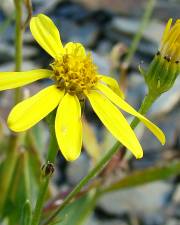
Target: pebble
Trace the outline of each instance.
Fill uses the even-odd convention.
[[[153,105],[150,112],[151,112],[152,115],[162,115],[166,114],[172,110],[178,103],[180,100],[180,76],[178,76],[172,88],[167,92],[162,94],[159,98]]]
[[[84,225],[129,225],[123,221],[122,221],[115,219],[108,219],[107,221],[105,220],[99,220],[95,218],[91,219]]]
[[[98,205],[108,212],[113,213],[123,213],[127,212],[132,211],[135,213],[142,213],[146,214],[148,211],[148,214],[156,213],[157,211],[161,209],[163,201],[164,198],[167,192],[171,189],[171,185],[166,183],[166,182],[165,182],[160,181],[148,184],[134,188],[130,189],[116,191],[105,195],[99,200]]]
[[[102,56],[97,53],[93,51],[91,52],[92,54],[93,60],[96,65],[97,65],[98,69],[98,73],[104,75],[109,75],[110,73],[110,59],[109,61],[108,57]]]
[[[62,38],[63,41],[66,42],[70,42],[70,41],[74,42],[78,42],[82,43],[85,47],[89,47],[93,45],[95,43],[98,36],[98,27],[93,23],[87,22],[89,23],[85,23],[80,26],[76,24],[69,19],[61,18],[60,20],[56,21],[56,25],[57,25],[60,31]]]

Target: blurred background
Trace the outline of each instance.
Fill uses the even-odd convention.
[[[54,0],[32,0],[33,14],[43,13],[51,17],[59,29],[63,43],[71,41],[76,42],[81,42],[87,49],[91,51],[95,62],[98,66],[101,74],[109,75],[117,79],[125,92],[127,101],[137,109],[138,109],[146,93],[146,87],[143,77],[139,74],[138,65],[146,69],[157,51],[165,25],[169,18],[175,20],[180,17],[180,0],[157,0],[151,18],[143,32],[140,42],[127,70],[126,74],[123,78],[121,69],[123,60],[133,39],[139,28],[148,0],[76,0],[72,1]],[[180,225],[180,176],[175,176],[169,179],[154,182],[129,189],[111,192],[102,196],[99,200],[92,215],[86,225]],[[167,141],[165,146],[161,146],[158,142],[143,125],[138,126],[137,133],[145,152],[143,160],[136,160],[131,157],[118,164],[118,156],[112,160],[110,171],[105,171],[106,183],[117,180],[122,177],[126,172],[149,168],[180,158],[180,83],[179,76],[174,86],[170,91],[162,95],[154,105],[148,115],[166,134]],[[112,146],[115,141],[111,135],[105,130],[87,103],[84,120],[84,137],[83,152],[78,160],[72,163],[67,163],[59,153],[54,180],[53,191],[57,196],[60,191],[73,187],[88,171],[108,148]],[[14,9],[13,0],[0,0],[0,71],[9,71],[14,70]],[[52,60],[36,43],[27,27],[24,36],[23,61],[23,70],[39,68],[48,68]],[[12,105],[11,95],[13,91],[0,92],[0,120],[7,136],[9,131],[6,125],[6,118]],[[48,136],[47,124],[41,122],[34,128],[37,135],[37,143],[41,151],[42,159],[45,153]],[[49,81],[42,81],[28,86],[24,89],[25,96],[32,95],[47,85]],[[24,19],[28,16],[25,8],[24,9]],[[130,116],[126,115],[130,121]]]

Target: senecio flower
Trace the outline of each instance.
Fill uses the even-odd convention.
[[[163,34],[159,50],[155,56],[146,74],[145,75],[145,79],[151,93],[154,93],[154,95],[158,96],[167,91],[172,87],[177,77],[180,72],[180,19],[176,20],[175,24],[172,27],[172,19],[169,19]]]
[[[118,109],[119,108],[139,118],[160,141],[163,145],[165,138],[163,132],[151,122],[139,113],[123,100],[121,92],[116,81],[109,77],[98,74],[97,68],[93,62],[90,53],[86,53],[84,47],[79,43],[68,43],[63,47],[58,30],[50,18],[40,13],[38,16],[32,18],[30,22],[30,27],[32,34],[41,47],[45,50],[52,56],[54,61],[50,64],[51,70],[43,69],[39,69],[30,71],[18,72],[0,72],[0,90],[11,89],[26,85],[42,78],[49,78],[53,80],[54,84],[45,88],[33,96],[21,102],[14,107],[10,113],[8,119],[8,124],[11,129],[16,132],[21,132],[30,128],[46,116],[57,107],[55,123],[55,130],[58,143],[64,157],[68,160],[74,160],[79,156],[82,145],[82,133],[81,110],[80,100],[88,99],[94,111],[109,131],[139,159],[144,155],[140,144],[135,134],[123,115]]]

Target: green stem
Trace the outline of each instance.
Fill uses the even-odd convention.
[[[21,25],[22,19],[22,0],[14,0],[14,2],[16,9],[16,22],[15,39],[15,71],[21,71],[22,63],[22,55],[23,35],[23,30]],[[20,88],[17,88],[15,91],[15,104],[18,103],[21,97],[21,93]]]
[[[35,208],[32,219],[32,221],[31,225],[37,225],[39,224],[42,212],[43,205],[47,191],[48,186],[50,178],[50,176],[48,176],[43,178],[39,189],[39,192]]]
[[[20,71],[21,70],[22,60],[22,32],[21,25],[22,11],[22,7],[21,0],[14,0],[16,9],[16,25],[15,36],[16,34],[15,47],[16,51],[15,56],[15,63],[16,61],[15,69],[16,71]]]
[[[144,15],[143,16],[140,26],[132,42],[126,57],[125,58],[124,62],[128,65],[131,63],[132,59],[137,48],[141,39],[143,32],[145,29],[148,23],[154,7],[156,0],[149,0],[147,3],[147,4]]]
[[[19,142],[21,138],[20,135],[11,134],[10,139],[10,143],[9,150],[7,154],[7,159],[4,164],[2,180],[3,180],[3,183],[0,189],[0,190],[3,189],[3,197],[0,202],[0,209],[2,213],[3,209],[7,196],[7,191],[9,187],[12,177],[13,172],[15,167],[18,155],[17,149],[19,145]],[[21,25],[22,13],[22,9],[21,0],[14,0],[15,7],[16,11],[16,23],[15,42],[15,69],[16,71],[20,71],[22,62],[22,32]],[[16,90],[15,95],[15,105],[19,99],[20,94],[20,90]]]
[[[148,111],[154,102],[158,97],[159,96],[153,95],[149,93],[149,94],[146,95],[144,99],[138,112],[142,114],[143,115],[145,115]],[[133,129],[135,129],[139,122],[140,122],[138,118],[135,117],[131,123],[132,130]]]
[[[55,134],[54,123],[52,128],[50,128],[50,132],[51,136],[49,146],[47,157],[46,162],[54,163],[57,153],[58,147],[56,138]]]
[[[72,191],[64,200],[60,207],[42,224],[46,225],[49,224],[59,213],[62,209],[64,209],[69,202],[77,195],[80,191],[90,180],[91,179],[101,172],[102,170],[115,153],[119,150],[122,145],[120,142],[116,142],[113,147],[109,150],[97,164],[77,185]],[[146,95],[142,104],[139,110],[142,114],[145,114],[151,106],[156,99],[156,97],[151,96],[153,95],[147,94],[149,95]],[[140,121],[135,118],[134,119],[131,124],[131,126],[133,129],[138,125]]]
[[[31,225],[38,225],[40,221],[43,207],[44,201],[46,196],[51,175],[43,176],[41,184],[39,190],[39,192],[36,203]],[[54,113],[52,112],[50,116],[51,117],[50,120],[49,124],[50,130],[50,141],[47,156],[46,163],[54,163],[57,153],[57,144],[55,135],[54,122]]]
[[[28,163],[29,159],[28,152],[29,151],[25,150],[23,159],[22,163],[23,161],[23,171],[24,181],[25,187],[26,199],[31,199],[30,190],[30,177]]]
[[[143,32],[145,29],[148,23],[151,16],[152,12],[153,11],[156,0],[148,0],[145,10],[145,12],[142,18],[139,28],[132,41],[131,45],[128,50],[127,54],[124,60],[121,65],[120,70],[121,74],[120,79],[121,88],[125,90],[126,85],[126,81],[127,69],[128,69],[130,64],[131,64],[132,60],[137,49],[140,41],[142,37]]]

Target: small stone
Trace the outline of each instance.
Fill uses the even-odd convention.
[[[69,19],[73,21],[80,22],[84,22],[90,15],[89,11],[84,7],[82,5],[75,3],[69,2],[66,4],[61,4],[61,3],[57,5],[55,9],[54,9],[52,13],[56,18],[61,17]]]
[[[109,53],[112,49],[112,43],[109,41],[105,39],[106,40],[103,40],[99,42],[97,47],[96,50],[97,53],[104,56],[104,55],[108,55]]]
[[[166,114],[172,110],[178,103],[180,99],[180,88],[179,90],[180,84],[180,77],[177,77],[176,81],[175,82],[173,87],[167,92],[163,93],[153,105],[150,111],[153,116],[156,115],[156,116],[164,114]]]
[[[134,188],[130,188],[125,190],[121,190],[104,195],[99,201],[98,205],[108,212],[115,213],[121,213],[129,211],[133,211],[135,213],[154,213],[161,209],[162,205],[163,199],[167,192],[171,189],[171,185],[161,181],[160,181],[148,184]]]
[[[176,189],[175,193],[173,197],[173,202],[178,203],[180,203],[180,185],[178,185]]]
[[[15,9],[13,0],[1,0],[0,7],[6,15],[12,17],[12,13],[13,14]]]
[[[179,219],[171,218],[167,220],[165,224],[166,225],[179,225],[180,224],[180,220]]]
[[[127,90],[127,94],[126,98],[129,104],[131,105],[138,110],[143,99],[146,93],[146,87],[144,82],[144,78],[137,73],[134,73],[134,72],[129,75],[127,83],[128,85]]]
[[[127,223],[121,220],[115,219],[109,219],[107,220],[103,219],[105,220],[101,219],[98,219],[94,217],[91,217],[86,224],[87,225],[128,225]]]
[[[93,62],[97,65],[99,74],[105,75],[109,75],[110,73],[110,60],[106,57],[100,55],[95,52],[92,52],[92,54]]]
[[[143,11],[144,1],[145,0],[125,0],[127,1],[121,0],[110,0],[112,1],[104,0],[90,0],[92,1],[86,0],[73,0],[73,2],[79,2],[83,4],[88,8],[92,10],[96,10],[101,9],[112,11],[125,14],[134,14],[136,15]],[[132,9],[134,10],[129,10]]]
[[[62,40],[65,42],[71,42],[69,41],[75,42],[79,42],[83,44],[84,46],[89,47],[95,44],[97,38],[99,33],[98,28],[95,24],[90,22],[79,25],[75,24],[74,22],[69,19],[62,18],[62,19],[56,22],[55,20],[55,22],[59,28],[59,29],[61,33]]]

